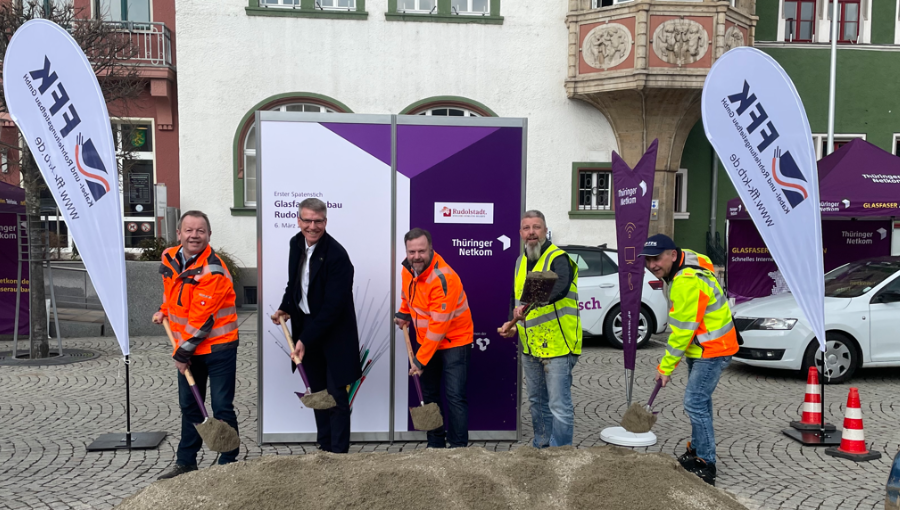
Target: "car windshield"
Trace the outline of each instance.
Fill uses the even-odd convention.
[[[877,260],[847,264],[831,271],[825,275],[825,297],[851,298],[863,295],[900,269],[900,264],[892,261],[881,261]]]

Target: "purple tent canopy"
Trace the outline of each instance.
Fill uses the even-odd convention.
[[[25,214],[25,192],[23,188],[0,182],[0,213],[8,212]]]
[[[862,139],[854,139],[817,163],[818,169],[822,218],[848,217],[867,218],[879,217],[884,218],[900,216],[900,157],[895,156]],[[738,197],[728,201],[726,218],[730,220],[750,218]]]

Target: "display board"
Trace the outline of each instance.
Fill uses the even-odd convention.
[[[470,439],[515,439],[518,434],[519,382],[516,340],[502,338],[495,331],[507,318],[514,263],[520,253],[518,226],[524,203],[525,120],[518,119],[451,118],[280,112],[257,113],[258,256],[260,305],[259,338],[259,439],[261,443],[315,441],[314,411],[304,407],[295,392],[303,392],[301,376],[291,372],[288,348],[279,326],[266,319],[280,306],[288,276],[289,240],[300,232],[297,222],[298,206],[306,198],[317,197],[328,205],[327,232],[345,247],[355,268],[354,298],[360,337],[360,362],[365,376],[350,388],[352,403],[351,440],[374,441],[425,439],[425,432],[414,431],[408,417],[411,390],[403,334],[393,326],[393,315],[399,305],[400,265],[405,257],[404,234],[413,226],[431,230],[435,250],[460,274],[472,311],[475,333],[468,389]]]

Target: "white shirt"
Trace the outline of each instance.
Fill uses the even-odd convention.
[[[307,245],[305,262],[304,261],[301,279],[301,284],[302,298],[299,306],[302,312],[306,314],[310,314],[308,302],[309,273],[310,261],[315,248],[316,244],[310,245],[312,246]]]

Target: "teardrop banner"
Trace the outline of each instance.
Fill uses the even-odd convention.
[[[639,255],[648,236],[658,144],[655,138],[633,170],[614,150],[612,154],[612,170],[618,257],[618,267],[623,350],[625,370],[628,375],[626,397],[630,406],[638,338],[644,272],[644,258]]]

